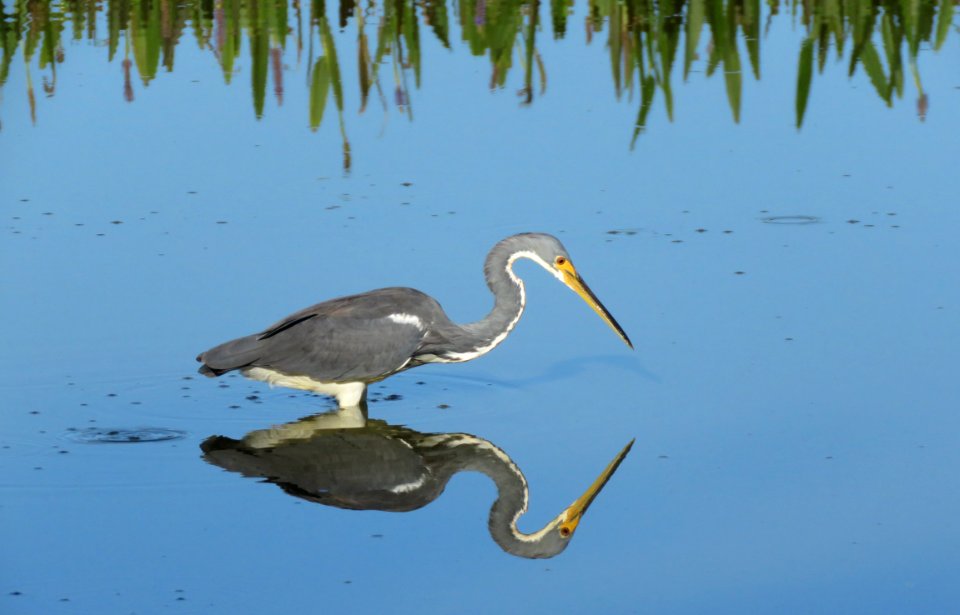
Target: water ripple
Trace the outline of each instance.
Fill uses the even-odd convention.
[[[94,427],[70,431],[64,436],[71,441],[83,444],[123,444],[168,441],[182,439],[187,435],[185,431],[172,429],[152,427],[126,428],[112,428]]]

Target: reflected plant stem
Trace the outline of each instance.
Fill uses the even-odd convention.
[[[333,37],[325,14],[320,17],[319,24],[321,39],[326,59],[330,69],[331,86],[333,90],[335,102],[337,107],[339,126],[342,140],[343,168],[345,173],[349,173],[352,162],[350,145],[343,117],[343,99],[341,75],[339,68],[338,58]]]
[[[380,138],[384,135],[389,122],[389,104],[380,80],[379,69],[381,57],[380,41],[382,41],[385,25],[385,18],[382,16],[380,22],[377,28],[378,46],[375,57],[368,54],[370,65],[370,78],[372,85],[376,90],[381,106],[383,113],[383,119],[379,133]]]
[[[305,74],[305,85],[309,88],[312,80],[314,59],[314,23],[313,19],[310,19],[308,30],[308,51],[307,70]]]
[[[132,62],[126,57],[122,62],[122,66],[124,77],[123,97],[126,102],[130,103],[134,101],[134,91],[132,86],[131,71]]]
[[[921,122],[925,121],[927,112],[929,108],[929,100],[923,88],[920,75],[916,63],[916,58],[912,57],[910,61],[910,67],[918,93],[917,104],[917,114]]]
[[[535,52],[535,58],[540,77],[540,90],[539,94],[542,96],[546,93],[547,85],[547,74],[546,70],[545,65],[539,52]]]
[[[130,53],[130,46],[129,37],[125,36],[125,56],[122,64],[124,76],[124,100],[129,103],[134,101],[134,90],[132,84],[132,62],[129,57]]]
[[[401,60],[396,56],[400,53],[392,55],[392,65],[396,87],[396,102],[399,110],[407,115],[409,120],[413,121],[412,105],[408,92],[406,78],[406,73],[400,66]],[[399,41],[396,42],[399,46]]]
[[[25,58],[26,77],[27,85],[27,93],[30,111],[32,125],[36,126],[37,119],[36,110],[36,101],[32,81],[32,77],[30,69],[30,64],[26,54],[24,54]]]
[[[359,113],[363,113],[366,107],[371,86],[371,61],[369,49],[369,42],[365,32],[365,22],[362,9],[355,8],[358,34],[358,76],[361,99]]]
[[[58,47],[52,58],[50,60],[51,76],[49,82],[46,76],[43,77],[43,85],[42,85],[44,93],[47,98],[53,97],[56,91],[57,77],[57,70],[56,68],[58,61],[62,61],[62,48]]]
[[[300,0],[293,0],[293,5],[297,28],[297,65],[299,65],[301,61],[303,48],[302,27],[302,13]]]
[[[366,21],[361,8],[355,7],[357,17],[358,29],[358,44],[360,48],[358,52],[360,67],[361,106],[358,113],[364,113],[369,97],[369,91],[371,87],[375,88],[384,113],[384,122],[380,134],[383,135],[389,118],[389,106],[379,78],[379,61],[375,61],[369,50],[369,39],[366,34]],[[382,22],[378,29],[378,33],[382,32],[383,26]]]
[[[282,107],[284,90],[283,81],[283,71],[282,50],[278,47],[274,47],[270,51],[274,85],[274,91],[277,101],[279,107]]]
[[[346,132],[342,111],[338,110],[340,132],[342,139],[343,161],[343,167],[345,174],[349,174],[352,165],[351,150],[350,144]]]
[[[535,44],[540,6],[539,0],[533,0],[529,11],[527,32],[525,37],[524,76],[524,87],[520,94],[524,96],[522,104],[527,105],[531,104],[533,100],[532,78],[535,53]]]

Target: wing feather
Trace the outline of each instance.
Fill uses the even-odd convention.
[[[443,313],[435,300],[417,290],[406,288],[387,288],[367,293],[334,299],[305,308],[275,323],[260,333],[228,342],[201,354],[198,359],[206,365],[200,371],[214,376],[237,368],[257,366],[277,370],[289,375],[304,375],[323,382],[370,381],[384,377],[405,367],[416,354],[429,330],[429,325]],[[390,318],[399,314],[414,315],[417,320]]]

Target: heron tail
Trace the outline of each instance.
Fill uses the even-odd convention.
[[[197,372],[208,377],[216,377],[233,370],[248,366],[257,360],[260,354],[260,345],[257,335],[252,335],[227,342],[202,353],[195,358],[202,364]]]

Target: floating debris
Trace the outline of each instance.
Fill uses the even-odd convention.
[[[801,225],[816,224],[821,222],[820,217],[805,215],[786,215],[782,216],[772,216],[761,218],[761,222],[768,224]]]

